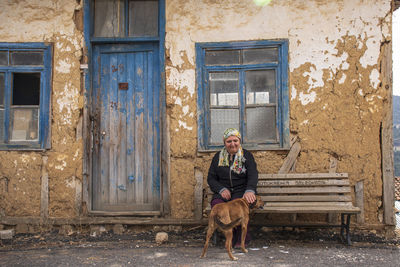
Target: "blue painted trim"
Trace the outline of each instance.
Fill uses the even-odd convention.
[[[44,43],[0,43],[0,49],[8,51],[43,51],[43,66],[4,66],[0,67],[0,71],[5,72],[5,115],[3,127],[4,129],[4,144],[0,144],[0,150],[35,150],[40,149],[42,150],[50,148],[50,138],[51,134],[50,119],[50,103],[52,71],[52,45]],[[25,72],[40,73],[40,94],[39,117],[38,141],[10,141],[11,113],[12,91],[12,73],[16,72],[20,73]]]
[[[9,71],[7,72],[6,73],[5,81],[4,102],[4,109],[5,107],[4,114],[4,126],[3,124],[4,132],[4,140],[1,140],[8,144],[9,137],[10,121],[10,115],[11,95],[11,90],[12,86],[11,79],[11,72]]]
[[[39,50],[47,49],[50,45],[48,44],[35,42],[29,43],[14,43],[0,42],[0,49],[8,50],[12,50],[16,49],[21,50],[19,49],[32,50],[38,49]]]
[[[95,38],[91,38],[91,43],[94,44],[98,43],[101,44],[110,43],[114,43],[118,44],[123,43],[144,42],[159,42],[160,40],[160,38],[156,37],[137,37],[117,38],[101,38],[97,37]]]
[[[209,141],[210,121],[210,108],[208,97],[209,86],[208,85],[208,72],[228,71],[231,70],[239,72],[240,76],[239,88],[240,98],[240,130],[244,137],[244,142],[243,146],[252,149],[261,149],[265,150],[272,149],[288,149],[290,144],[289,119],[289,102],[288,79],[288,40],[279,40],[243,41],[245,42],[199,43],[195,43],[196,59],[196,75],[198,91],[198,97],[197,101],[198,109],[198,151],[207,151],[220,149],[222,144],[219,146],[211,145]],[[259,69],[274,69],[277,73],[276,81],[277,95],[276,123],[277,135],[277,142],[272,142],[268,141],[258,144],[246,142],[246,133],[245,105],[246,97],[244,75],[245,71]],[[233,65],[227,66],[223,65],[209,66],[205,66],[205,50],[222,50],[254,48],[268,48],[266,47],[278,48],[279,58],[279,63],[272,63],[245,65]]]
[[[245,94],[246,94],[245,87],[245,71],[240,71],[239,74],[239,101],[240,99],[239,106],[239,131],[244,134],[243,135],[244,139],[245,139],[247,135],[246,126],[247,119],[245,109],[246,111],[245,99],[246,101]],[[244,140],[245,144],[246,140]]]

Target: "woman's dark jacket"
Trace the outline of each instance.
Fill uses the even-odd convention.
[[[213,199],[218,198],[223,199],[219,193],[221,189],[226,188],[231,191],[231,199],[241,198],[247,189],[256,192],[256,190],[258,179],[258,175],[257,166],[253,156],[249,151],[243,149],[243,152],[245,160],[244,165],[246,169],[245,173],[238,174],[230,170],[229,166],[218,166],[219,156],[220,152],[216,153],[213,158],[209,169],[207,181],[209,185],[211,190],[214,192]],[[230,177],[229,173],[231,172],[231,174],[233,189],[231,186]]]

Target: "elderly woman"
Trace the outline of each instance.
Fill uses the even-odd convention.
[[[245,198],[249,203],[253,203],[256,199],[256,190],[258,179],[258,175],[257,166],[253,156],[250,152],[241,147],[241,136],[238,130],[229,127],[224,133],[223,137],[224,147],[221,151],[217,152],[213,158],[210,166],[207,181],[211,189],[214,193],[211,203],[211,207],[219,203],[226,202],[238,198]],[[238,231],[234,231],[233,243],[235,247],[240,246],[240,241],[241,229]],[[246,244],[250,240],[248,235],[246,233]]]

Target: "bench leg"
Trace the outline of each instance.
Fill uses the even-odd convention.
[[[351,214],[341,214],[341,237],[342,241],[347,243],[347,245],[351,246],[350,229],[350,224]],[[346,237],[344,234],[344,230],[346,230]],[[346,222],[345,221],[345,215],[347,215]]]

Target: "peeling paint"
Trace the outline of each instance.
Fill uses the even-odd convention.
[[[186,88],[186,89],[190,95],[190,97],[192,97],[195,91],[194,92],[195,82],[195,71],[194,69],[181,71],[175,68],[167,67],[168,70],[170,74],[167,81],[167,85],[170,86],[174,87],[176,90],[180,90]]]
[[[193,127],[191,127],[187,126],[187,123],[180,120],[177,122],[179,123],[179,127],[181,127],[187,130],[191,130],[189,131],[193,130]]]
[[[377,89],[380,82],[380,78],[379,80],[380,75],[379,71],[377,69],[373,69],[370,74],[369,79],[370,77],[370,82],[371,86],[375,89]]]
[[[61,60],[57,63],[56,70],[58,72],[66,74],[71,72],[70,71],[73,66],[73,65],[67,62],[67,60]]]
[[[316,92],[313,91],[308,94],[306,94],[302,92],[300,92],[299,97],[300,102],[301,100],[302,105],[306,105],[310,103],[313,103],[316,99]]]

